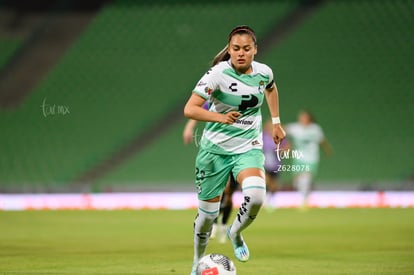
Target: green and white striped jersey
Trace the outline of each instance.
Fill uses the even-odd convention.
[[[286,125],[286,132],[288,137],[291,141],[294,149],[298,151],[302,154],[301,158],[299,160],[304,163],[318,163],[320,156],[320,144],[324,139],[324,134],[322,129],[317,123],[312,123],[306,126],[297,122]]]
[[[209,101],[209,111],[221,113],[226,113],[230,111],[237,111],[242,114],[235,123],[231,125],[214,122],[207,122],[200,143],[201,148],[212,153],[229,155],[242,153],[254,149],[262,149],[262,127],[261,108],[264,98],[264,92],[266,88],[270,88],[273,84],[273,72],[267,65],[254,61],[252,64],[252,73],[248,74],[239,74],[234,70],[229,61],[223,61],[211,68],[200,80],[194,90],[195,93]]]

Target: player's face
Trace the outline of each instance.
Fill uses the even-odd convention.
[[[310,115],[306,112],[300,112],[299,116],[298,117],[298,121],[303,125],[307,125],[311,123],[312,122],[311,119]]]
[[[232,37],[229,43],[229,49],[228,51],[230,55],[232,65],[237,72],[246,74],[251,73],[251,64],[254,58],[254,56],[257,52],[257,48],[251,36],[247,34],[236,34],[232,36]]]

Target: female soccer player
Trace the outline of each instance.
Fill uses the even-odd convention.
[[[264,157],[262,150],[261,115],[260,108],[265,97],[267,101],[273,123],[273,138],[275,143],[279,143],[286,135],[280,124],[278,102],[278,92],[273,77],[273,72],[267,65],[254,61],[254,57],[257,52],[256,36],[254,31],[248,26],[239,26],[232,30],[228,37],[228,44],[215,58],[218,63],[209,70],[198,82],[184,108],[184,113],[187,118],[207,122],[200,143],[200,147],[196,160],[196,179],[195,183],[198,191],[198,209],[194,224],[194,254],[192,275],[194,274],[198,261],[204,254],[210,235],[213,222],[219,213],[220,197],[226,184],[230,172],[232,172],[237,182],[241,183],[244,200],[235,219],[227,232],[228,238],[231,240],[236,258],[240,261],[245,262],[249,260],[250,254],[247,246],[242,237],[241,232],[250,225],[256,217],[265,198],[265,182],[263,169]],[[207,99],[210,104],[208,111],[201,107]]]
[[[330,155],[332,152],[332,147],[325,137],[322,129],[314,120],[312,114],[308,111],[299,111],[297,122],[286,125],[286,130],[292,149],[300,152],[301,156],[300,158],[293,158],[292,165],[295,171],[294,185],[300,193],[302,198],[302,202],[301,209],[307,209],[308,199],[313,181],[317,173],[319,162],[319,147],[321,147],[326,155]]]

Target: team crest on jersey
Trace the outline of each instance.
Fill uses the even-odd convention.
[[[259,85],[258,89],[259,93],[263,93],[265,89],[265,83],[262,79],[259,83]]]

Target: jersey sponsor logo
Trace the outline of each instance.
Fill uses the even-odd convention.
[[[231,83],[229,87],[228,88],[233,92],[237,92],[238,91],[237,88],[234,87],[237,87],[237,83]]]
[[[251,94],[249,95],[242,95],[242,100],[240,105],[238,106],[240,111],[248,110],[246,109],[250,107],[255,107],[259,102],[258,98],[255,95]]]
[[[252,125],[253,123],[253,121],[249,120],[243,120],[237,119],[234,123],[238,124],[247,125]]]

